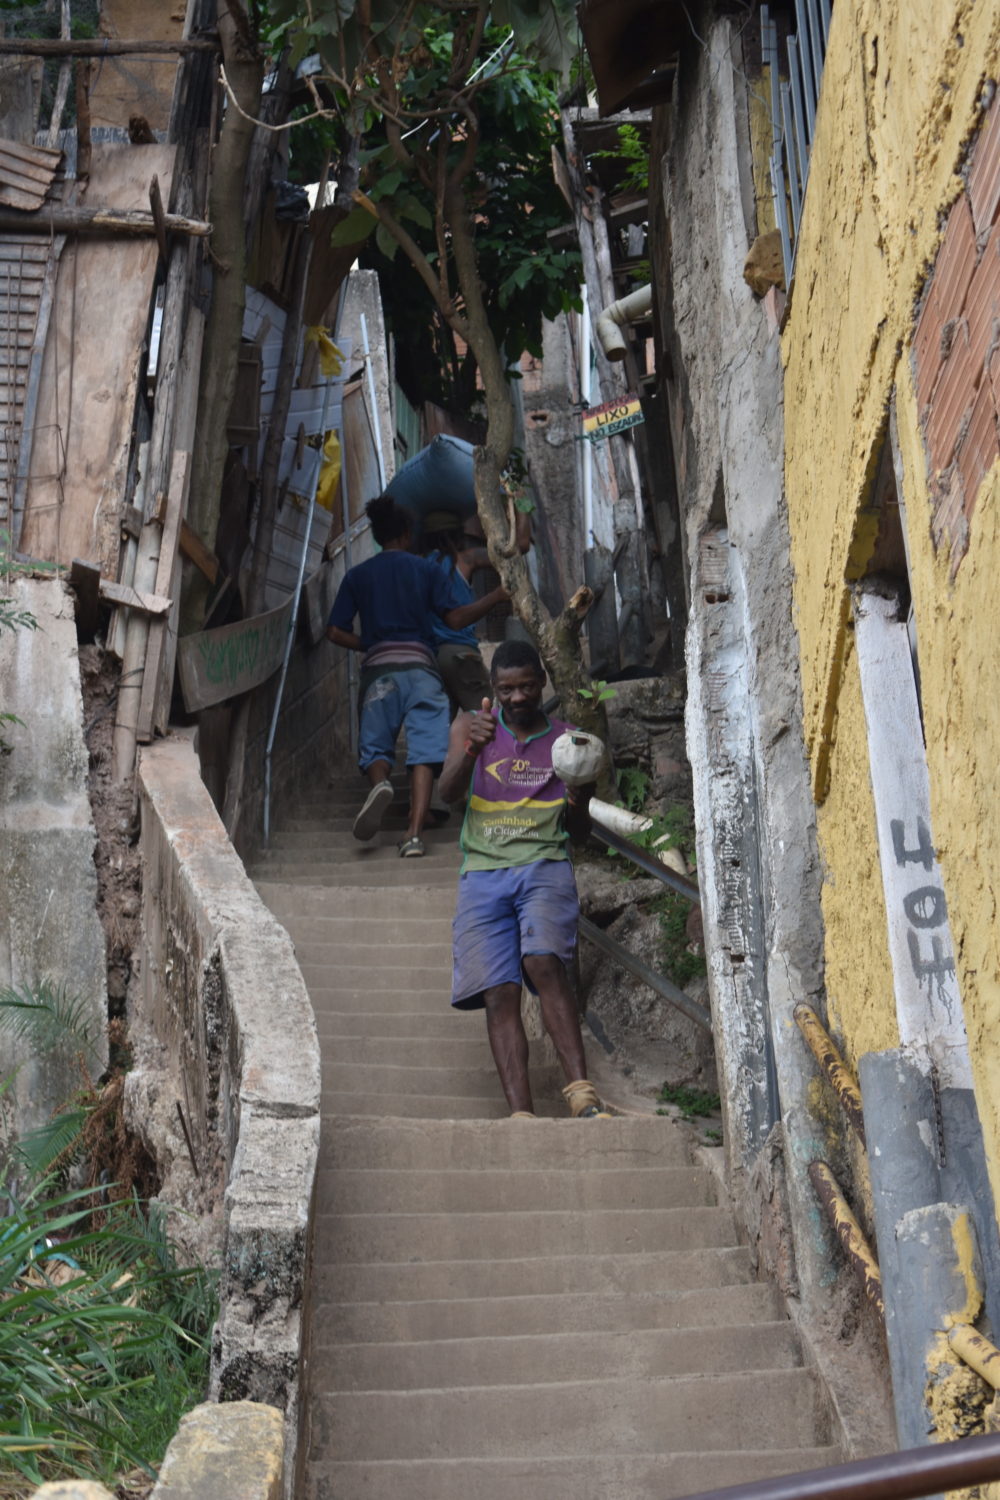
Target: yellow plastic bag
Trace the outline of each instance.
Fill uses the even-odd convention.
[[[341,473],[342,463],[342,454],[340,442],[336,430],[327,433],[323,449],[323,460],[316,495],[317,504],[332,512],[337,488]]]
[[[307,329],[305,336],[306,342],[316,344],[318,349],[320,368],[323,375],[327,379],[339,375],[343,365],[344,355],[323,327],[317,325]]]

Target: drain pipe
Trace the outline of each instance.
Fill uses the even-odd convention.
[[[619,362],[626,358],[626,343],[621,331],[625,327],[644,318],[652,309],[652,287],[650,283],[604,308],[595,318],[594,327],[608,361]]]

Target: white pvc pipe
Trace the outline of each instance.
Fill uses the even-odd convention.
[[[623,361],[626,354],[626,345],[621,329],[631,323],[638,321],[650,312],[652,305],[652,288],[651,284],[633,292],[624,298],[610,304],[597,315],[594,326],[606,357],[612,361]]]

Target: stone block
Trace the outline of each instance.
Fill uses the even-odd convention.
[[[269,1405],[246,1401],[219,1404],[203,1403],[184,1416],[169,1446],[151,1500],[251,1500],[278,1500],[282,1493],[282,1473],[284,1446],[284,1420],[281,1412]]]

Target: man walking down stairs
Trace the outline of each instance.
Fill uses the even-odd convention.
[[[819,1381],[805,1367],[778,1291],[755,1280],[713,1171],[696,1162],[688,1127],[654,1116],[568,1119],[560,1074],[540,1043],[532,1043],[531,1088],[537,1119],[511,1120],[480,1019],[450,1008],[450,936],[459,855],[453,826],[426,830],[423,860],[399,860],[394,844],[406,818],[402,792],[371,847],[351,839],[357,779],[321,790],[288,818],[253,871],[263,898],[291,933],[313,1001],[323,1053],[323,1127],[311,1297],[310,1354],[305,1383],[308,1456],[304,1496],[314,1500],[655,1500],[838,1461]]]

